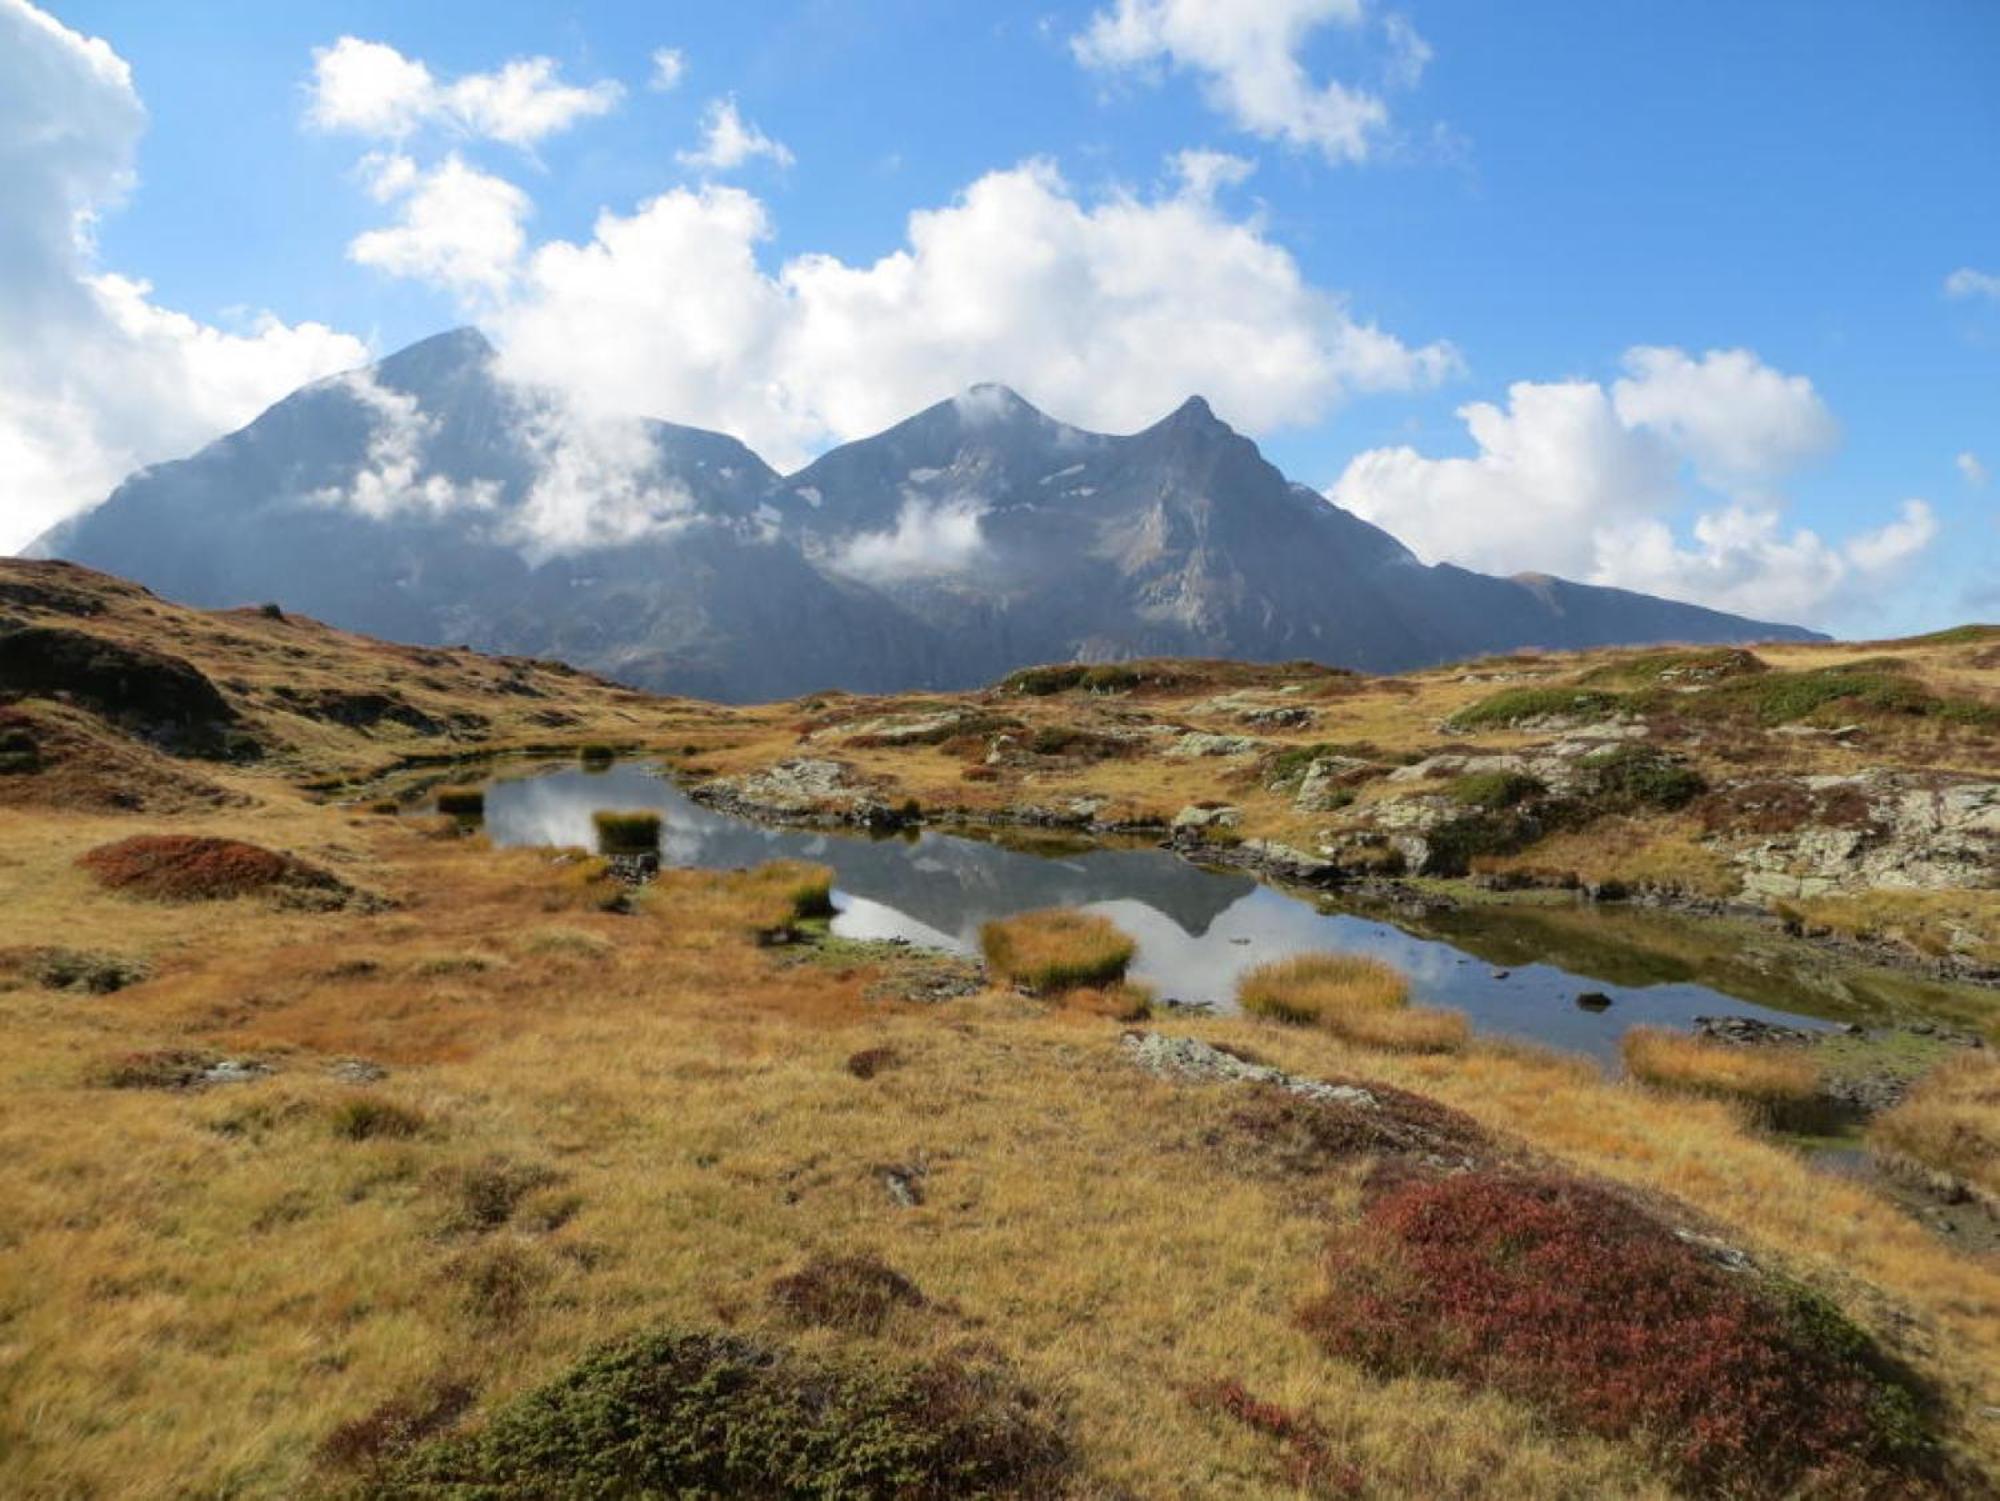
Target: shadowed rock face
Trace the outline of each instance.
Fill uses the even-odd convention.
[[[162,748],[190,754],[218,756],[245,749],[240,740],[233,745],[226,733],[237,717],[223,696],[201,672],[179,658],[60,627],[25,627],[0,633],[0,695],[63,697],[114,722]]]
[[[1383,672],[1520,646],[1571,647],[1663,640],[1729,642],[1810,634],[1636,594],[1540,578],[1502,579],[1420,562],[1393,538],[1281,475],[1197,397],[1145,432],[1115,437],[1065,426],[1002,387],[980,386],[782,478],[734,438],[661,422],[571,427],[548,395],[503,384],[484,338],[463,329],[414,345],[362,374],[311,385],[190,459],[136,473],[95,511],[50,533],[35,548],[139,580],[176,599],[217,607],[270,599],[343,626],[401,640],[568,659],[643,686],[738,700],[782,697],[834,686],[866,691],[970,687],[1031,663],[1159,655],[1300,658]],[[585,535],[574,522],[587,507],[620,523]]]

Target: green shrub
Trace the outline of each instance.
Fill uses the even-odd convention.
[[[607,855],[622,854],[649,854],[658,852],[663,821],[660,814],[649,810],[615,811],[601,810],[592,815],[600,853]]]
[[[1503,728],[1546,717],[1599,719],[1618,710],[1627,702],[1622,694],[1576,687],[1524,687],[1502,690],[1459,711],[1446,722],[1453,729]]]
[[[1602,811],[1624,811],[1637,808],[1650,808],[1673,812],[1685,806],[1708,789],[1706,781],[1697,771],[1650,747],[1627,744],[1587,757],[1581,764],[1595,776],[1598,802],[1606,805]]]
[[[471,1434],[432,1441],[395,1466],[376,1492],[386,1498],[758,1497],[912,1501],[965,1496],[1048,1496],[1059,1492],[1071,1464],[1068,1443],[1046,1404],[997,1362],[963,1355],[910,1363],[869,1356],[805,1355],[737,1334],[664,1330],[601,1349],[549,1384],[507,1405]]]
[[[1446,789],[1447,795],[1460,804],[1483,808],[1507,808],[1542,794],[1548,790],[1540,780],[1530,775],[1514,772],[1484,772],[1457,777]]]
[[[475,787],[440,788],[435,795],[435,808],[441,814],[463,818],[482,818],[485,812],[486,796],[484,789]]]

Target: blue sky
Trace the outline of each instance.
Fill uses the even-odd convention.
[[[1503,571],[1537,567],[1873,634],[2000,612],[2000,7],[1966,0],[1771,0],[1643,6],[1533,0],[1110,0],[1022,9],[897,0],[741,4],[247,4],[0,0],[0,19],[52,55],[98,37],[129,69],[130,119],[102,60],[82,56],[104,107],[35,73],[13,90],[1,46],[0,188],[92,210],[89,244],[0,257],[0,439],[29,497],[0,546],[101,493],[105,476],[210,438],[298,380],[466,320],[488,326],[526,376],[739,434],[786,463],[988,375],[1085,425],[1137,427],[1196,386],[1288,472],[1398,532],[1425,554]],[[39,277],[79,280],[98,304],[106,274],[151,283],[67,342],[103,344],[88,370],[67,369]],[[771,151],[703,151],[721,100]],[[513,96],[451,91],[534,57],[551,64]],[[94,148],[54,167],[35,156],[53,121]],[[941,213],[934,239],[899,269],[917,212]],[[375,45],[332,74],[325,60],[342,37]],[[672,88],[653,88],[660,48],[681,60]],[[111,395],[97,371],[146,362]],[[506,111],[554,101],[533,126]],[[32,403],[62,390],[61,422]]]

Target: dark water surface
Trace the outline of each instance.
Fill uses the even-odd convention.
[[[1686,1027],[1697,1015],[1727,1013],[1804,1026],[1827,1026],[1811,1009],[1839,1014],[1840,995],[1816,996],[1798,987],[1800,1011],[1763,1003],[1790,993],[1787,981],[1761,970],[1732,977],[1727,955],[1707,964],[1642,941],[1648,919],[1635,914],[1566,912],[1563,930],[1550,929],[1551,914],[1460,913],[1452,942],[1320,906],[1237,874],[1202,869],[1163,849],[1101,848],[1044,853],[930,831],[898,840],[769,826],[702,807],[649,768],[626,763],[598,773],[567,766],[496,780],[487,789],[486,830],[498,845],[592,846],[595,810],[652,808],[663,816],[662,859],[669,865],[735,869],[786,856],[824,863],[836,872],[837,935],[894,939],[975,953],[980,926],[990,919],[1057,904],[1084,907],[1109,917],[1139,943],[1132,975],[1167,997],[1230,1008],[1236,976],[1255,964],[1301,951],[1328,949],[1375,954],[1411,975],[1415,1002],[1464,1010],[1476,1028],[1610,1059],[1625,1028],[1641,1023]],[[1613,1005],[1596,1013],[1576,1004],[1584,991],[1608,995]]]

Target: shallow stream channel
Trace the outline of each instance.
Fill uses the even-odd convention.
[[[1415,916],[1342,910],[1320,894],[1285,891],[1239,873],[1204,869],[1163,848],[1001,840],[928,830],[883,839],[856,832],[772,826],[702,806],[651,765],[629,762],[597,770],[543,763],[490,768],[484,830],[497,845],[592,847],[596,811],[649,809],[662,816],[661,860],[672,867],[741,868],[784,856],[822,863],[835,871],[836,936],[889,939],[974,955],[983,922],[1049,905],[1078,906],[1110,917],[1139,944],[1131,977],[1154,988],[1161,1000],[1231,1009],[1236,977],[1249,967],[1295,952],[1328,949],[1372,954],[1408,973],[1414,1002],[1463,1010],[1480,1033],[1509,1035],[1612,1062],[1622,1032],[1639,1023],[1686,1029],[1700,1016],[1732,1015],[1807,1029],[1913,1020],[1953,1011],[1951,987],[1812,954],[1746,927],[1610,905],[1465,905]]]

